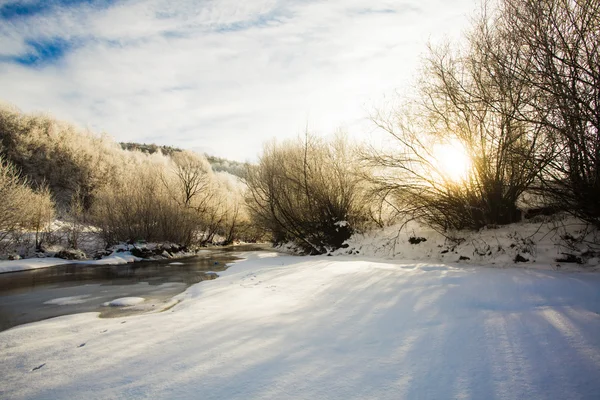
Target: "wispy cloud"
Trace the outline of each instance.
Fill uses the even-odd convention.
[[[295,136],[307,123],[322,133],[330,133],[341,125],[356,134],[365,130],[361,122],[368,107],[386,94],[402,88],[414,75],[419,55],[428,39],[456,34],[463,28],[466,14],[474,7],[474,0],[462,0],[449,4],[442,0],[379,1],[353,0],[308,1],[304,0],[257,0],[242,2],[235,0],[177,1],[160,0],[119,2],[115,1],[73,0],[6,2],[0,1],[0,83],[3,99],[14,103],[23,109],[47,111],[96,130],[105,130],[120,140],[150,141],[208,150],[217,154],[240,159],[253,158],[261,148],[263,141],[274,136],[282,138]]]

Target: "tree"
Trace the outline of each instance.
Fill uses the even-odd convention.
[[[540,145],[541,131],[539,127],[520,118],[528,101],[534,94],[525,83],[515,78],[510,68],[521,60],[520,55],[495,27],[495,17],[491,17],[485,8],[466,38],[467,45],[462,49],[447,46],[430,47],[418,85],[418,98],[392,115],[377,114],[374,118],[375,123],[394,137],[399,144],[399,153],[393,154],[376,151],[368,157],[375,166],[400,171],[396,174],[380,173],[375,180],[386,199],[392,197],[399,209],[408,218],[418,218],[443,231],[450,229],[478,229],[484,226],[511,223],[521,219],[517,202],[550,160],[551,152]],[[464,150],[470,159],[470,168],[462,179],[452,179],[439,161],[440,155],[435,152],[436,146],[455,144]]]
[[[184,151],[175,153],[171,156],[174,164],[173,171],[177,179],[181,192],[183,204],[187,207],[191,206],[193,201],[209,191],[211,167],[205,158],[197,155],[191,152]],[[203,201],[198,202],[203,204]]]
[[[543,193],[555,205],[600,228],[600,53],[600,2],[596,0],[500,0],[499,17],[496,25],[506,41],[510,43],[520,61],[512,65],[503,65],[520,84],[530,87],[535,95],[527,98],[527,107],[520,116],[521,120],[534,124],[544,131],[547,145],[554,149],[555,156],[540,176],[543,184]]]

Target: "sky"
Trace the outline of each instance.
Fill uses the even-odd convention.
[[[243,161],[255,161],[265,142],[275,137],[279,140],[296,137],[307,129],[322,136],[341,130],[367,141],[374,128],[367,120],[370,111],[406,92],[417,76],[420,58],[425,54],[427,42],[454,40],[466,30],[469,16],[476,8],[475,0],[245,0],[23,0],[0,0],[0,100],[14,105],[26,112],[44,112],[95,132],[106,132],[117,140],[170,145]]]

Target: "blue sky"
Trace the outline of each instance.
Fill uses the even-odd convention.
[[[417,72],[419,58],[428,42],[454,38],[466,28],[467,17],[476,7],[475,0],[408,0],[402,1],[368,0],[180,0],[45,0],[0,0],[0,100],[11,103],[25,111],[47,112],[96,132],[107,132],[119,141],[153,142],[178,146],[241,160],[254,160],[264,142],[273,137],[284,139],[298,135],[306,126],[320,134],[330,134],[340,128],[359,138],[368,137],[372,129],[366,118],[369,111],[408,89]]]

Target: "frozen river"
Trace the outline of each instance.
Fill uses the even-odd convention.
[[[260,246],[245,245],[207,250],[203,250],[199,255],[185,259],[137,262],[123,265],[100,265],[68,264],[20,272],[0,274],[0,331],[19,325],[59,316],[85,312],[101,312],[100,317],[111,317],[163,309],[168,306],[173,296],[180,293],[193,284],[218,277],[218,272],[226,269],[228,263],[238,259],[239,252],[261,250]],[[113,307],[102,304],[124,297],[144,298],[144,302],[134,307]]]

